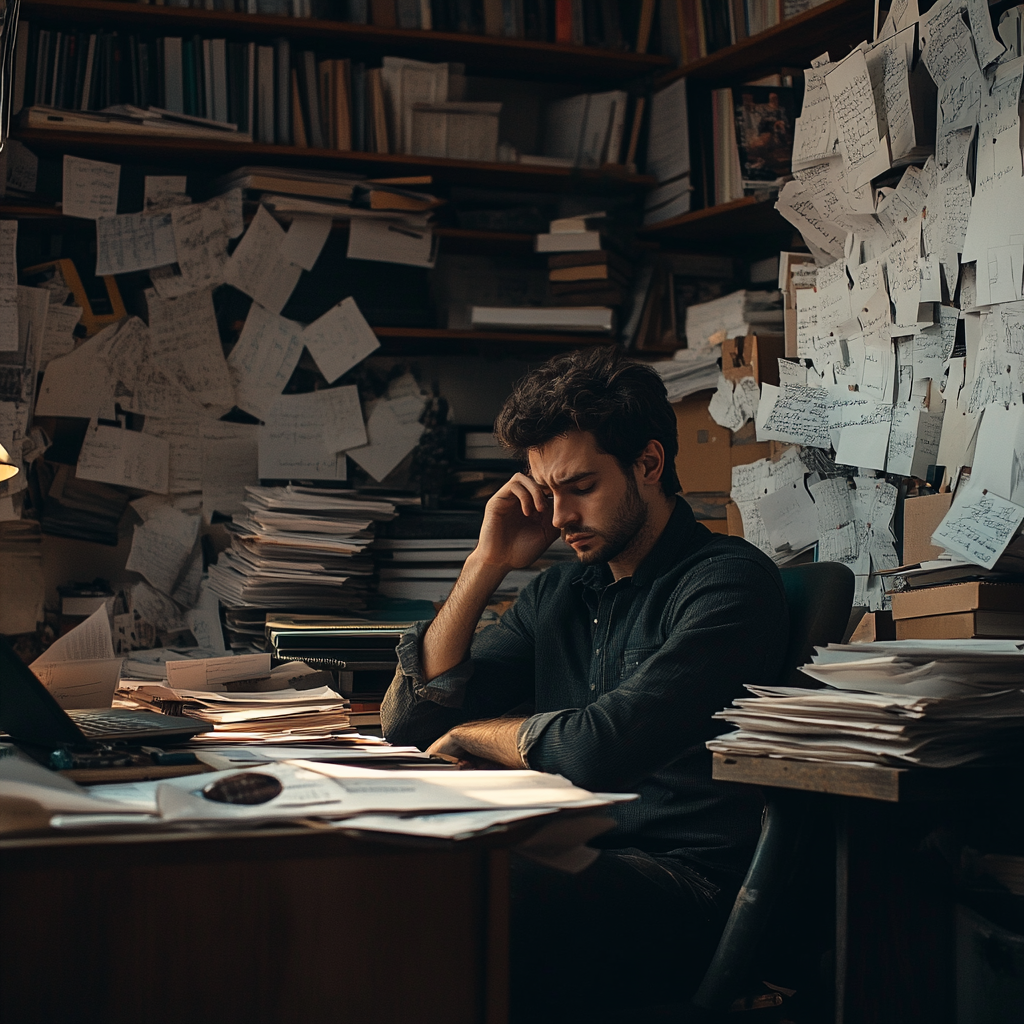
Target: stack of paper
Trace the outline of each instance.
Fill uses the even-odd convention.
[[[375,521],[388,521],[396,515],[391,502],[362,499],[350,491],[295,486],[279,487],[249,486],[244,504],[246,512],[231,522],[232,544],[210,568],[210,587],[228,607],[261,607],[269,609],[312,609],[355,610],[365,607],[365,596],[374,566],[367,552]]]
[[[748,686],[754,697],[739,699],[715,716],[739,728],[708,742],[707,747],[716,752],[895,766],[951,767],[1018,749],[1024,730],[1024,644],[1009,641],[953,640],[949,641],[898,641],[865,645],[834,645],[818,649],[813,663],[802,667],[804,673],[827,687],[823,689]]]
[[[677,402],[691,394],[716,386],[719,375],[719,360],[720,354],[717,350],[679,349],[674,355],[673,359],[661,361],[650,364],[660,375],[667,391],[669,402]]]
[[[744,337],[754,329],[781,331],[784,324],[781,293],[777,291],[758,291],[740,290],[707,302],[689,306],[686,311],[686,335],[689,348],[698,349],[731,337]]]
[[[347,701],[328,686],[304,690],[287,689],[270,692],[213,692],[206,690],[192,690],[146,683],[132,691],[132,697],[138,704],[155,710],[192,717],[210,724],[210,730],[195,737],[198,742],[233,743],[251,743],[267,741],[291,744],[303,743],[366,742],[350,726]]]

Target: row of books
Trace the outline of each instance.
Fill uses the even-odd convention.
[[[656,4],[655,0],[163,0],[167,6],[300,18],[313,18],[402,29],[464,33],[551,42],[645,53],[650,42]],[[159,0],[136,0],[141,3],[153,3]]]

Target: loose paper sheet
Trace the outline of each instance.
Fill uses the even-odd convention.
[[[159,591],[171,596],[181,582],[198,542],[200,522],[198,517],[185,514],[167,505],[156,509],[148,516],[143,524],[135,527],[131,551],[126,564],[126,569],[140,574]]]
[[[932,536],[932,543],[973,563],[992,569],[1016,532],[1024,518],[1024,508],[976,484],[971,480],[956,496],[951,508]]]
[[[114,655],[107,610],[104,605],[64,636],[57,639],[30,667],[64,709],[110,708],[119,677],[121,660]]]
[[[121,170],[120,165],[84,159],[64,154],[63,160],[63,192],[62,211],[64,215],[89,219],[112,216],[116,214]]]
[[[168,493],[168,471],[169,449],[167,441],[157,437],[129,430],[101,425],[87,431],[78,462],[76,474],[79,478],[160,493]]]
[[[288,261],[283,255],[286,233],[262,204],[244,236],[226,264],[226,281],[254,299],[271,312],[280,313],[298,282],[302,268]]]
[[[332,383],[379,347],[379,341],[359,309],[354,299],[349,296],[311,324],[306,327],[302,334],[302,342],[308,348],[328,382]]]
[[[236,399],[238,406],[261,420],[283,391],[294,371],[302,352],[303,343],[302,332],[299,324],[264,309],[255,301],[250,309],[240,337],[228,357],[228,364],[235,386]]]
[[[299,479],[330,480],[345,479],[346,462],[340,453],[366,444],[367,436],[356,386],[349,386],[301,394],[280,396],[266,417],[266,424],[260,428],[259,445],[259,476],[263,479]]]
[[[175,262],[177,255],[171,215],[167,213],[155,214],[136,213],[101,217],[96,221],[97,243],[97,259],[95,272],[97,276],[120,274],[144,270]]]
[[[431,228],[415,227],[400,221],[393,220],[361,218],[351,221],[347,254],[348,258],[401,264],[429,268],[433,268],[436,261],[437,249],[436,239]]]
[[[44,369],[51,360],[68,354],[74,350],[75,344],[74,330],[81,318],[82,309],[77,306],[56,305],[50,304],[48,308],[40,358],[40,369]]]
[[[333,224],[332,217],[304,214],[295,214],[284,240],[282,255],[290,262],[308,271],[312,270],[329,235]]]
[[[203,514],[208,523],[214,511],[227,515],[242,511],[246,486],[258,484],[258,438],[260,428],[256,425],[215,422],[204,427],[202,474]]]
[[[366,425],[369,442],[366,446],[351,450],[347,453],[379,483],[417,446],[424,428],[418,421],[425,404],[425,399],[411,374],[407,374],[390,385],[388,396],[377,401],[370,410]]]

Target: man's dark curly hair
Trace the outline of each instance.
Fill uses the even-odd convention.
[[[681,489],[674,465],[678,447],[676,419],[661,378],[653,368],[630,360],[618,348],[591,348],[553,358],[518,381],[495,421],[495,433],[500,443],[525,461],[528,451],[575,430],[592,433],[600,450],[615,457],[626,472],[634,465],[649,442],[657,439],[665,450],[665,465],[661,479],[663,492],[670,497]]]

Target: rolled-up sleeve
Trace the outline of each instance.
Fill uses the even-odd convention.
[[[535,648],[533,627],[536,598],[531,583],[497,624],[487,627],[475,635],[468,660],[429,680],[424,679],[421,658],[421,643],[430,622],[420,622],[402,636],[397,648],[398,666],[381,707],[381,719],[384,736],[390,743],[415,745],[423,749],[453,727],[464,722],[500,716],[525,702],[532,703],[534,695],[534,660]]]
[[[686,598],[671,615],[672,626],[666,639],[626,678],[586,707],[536,714],[523,723],[517,737],[520,752],[529,768],[564,775],[576,784],[594,790],[629,790],[723,729],[711,716],[743,692],[744,685],[774,681],[779,671],[788,634],[788,614],[780,582],[763,567],[751,560],[727,558],[704,565],[685,581]]]

